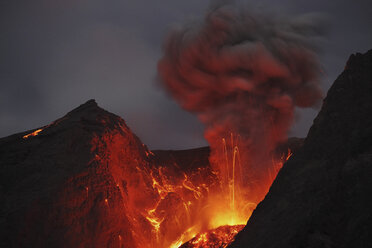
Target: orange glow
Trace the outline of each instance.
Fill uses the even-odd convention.
[[[222,226],[218,228],[201,233],[186,243],[184,246],[188,248],[198,248],[217,247],[224,248],[226,247],[234,241],[235,236],[239,231],[243,229],[244,225],[237,225],[233,226]],[[181,248],[183,247],[182,245]]]
[[[231,227],[245,225],[258,203],[262,200],[283,164],[290,156],[290,151],[278,157],[273,156],[272,163],[264,168],[265,179],[251,177],[252,182],[242,179],[250,170],[244,170],[251,165],[243,158],[247,158],[247,152],[240,143],[238,136],[229,133],[229,137],[220,140],[219,154],[220,160],[212,161],[208,164],[195,164],[191,167],[180,165],[173,161],[162,164],[161,160],[156,160],[157,156],[145,147],[141,155],[143,160],[138,159],[134,160],[129,156],[125,157],[122,152],[126,141],[120,137],[116,139],[111,137],[96,138],[97,146],[93,146],[92,151],[99,149],[109,150],[113,153],[94,156],[94,160],[106,163],[105,159],[110,159],[112,174],[114,178],[112,187],[121,194],[122,204],[117,203],[114,197],[110,196],[110,206],[107,198],[103,200],[105,204],[112,212],[117,207],[125,207],[125,215],[130,223],[133,240],[137,247],[146,248],[176,248],[193,239],[193,247],[214,247],[205,245],[212,242],[229,243],[240,229]],[[256,185],[259,190],[248,187],[255,180],[261,180]],[[114,148],[100,147],[101,142],[109,144]],[[123,235],[120,243],[125,244],[128,239]],[[93,194],[95,189],[91,188],[89,193]],[[88,197],[88,189],[86,191]]]
[[[157,237],[153,247],[161,247],[176,248],[190,240],[192,247],[209,247],[210,242],[220,242],[221,247],[225,247],[232,242],[235,235],[241,230],[248,220],[259,201],[263,198],[285,161],[289,159],[292,154],[290,150],[285,154],[282,154],[278,160],[273,159],[273,164],[267,176],[270,179],[263,181],[260,186],[262,191],[252,193],[259,194],[252,197],[246,197],[249,193],[246,189],[241,174],[243,173],[237,137],[232,134],[227,145],[226,139],[222,139],[222,149],[223,163],[219,164],[218,171],[212,171],[219,183],[219,189],[210,190],[210,186],[207,179],[200,177],[195,181],[191,175],[178,171],[178,178],[173,178],[167,167],[160,166],[149,171],[153,189],[158,193],[159,198],[153,207],[142,214],[152,227],[153,237]],[[178,194],[182,202],[184,217],[175,223],[176,226],[167,227],[167,214],[173,215],[172,208],[163,205],[172,193]],[[259,199],[257,202],[250,199]],[[170,232],[164,232],[169,228]],[[184,230],[183,232],[175,231],[177,230]]]
[[[157,235],[159,231],[159,229],[161,224],[164,219],[161,220],[156,217],[155,213],[155,209],[153,209],[148,211],[148,216],[146,216],[146,218],[151,224],[154,228],[156,230],[154,230]]]
[[[285,159],[285,161],[289,161],[288,160],[292,155],[293,154],[289,148],[287,154],[287,155]]]
[[[198,226],[193,226],[188,229],[175,241],[168,247],[171,248],[177,248],[179,247],[186,242],[194,238],[198,234],[198,230],[200,230],[200,227]]]
[[[230,145],[227,144],[226,139],[222,138],[222,153],[223,159],[219,160],[225,162],[217,165],[219,169],[220,176],[222,187],[222,191],[215,195],[210,196],[210,206],[212,206],[209,211],[211,215],[209,223],[209,229],[213,229],[225,225],[241,225],[246,223],[257,203],[249,201],[247,197],[245,196],[244,187],[241,177],[242,171],[241,162],[238,144],[238,139],[231,132],[230,137]],[[214,203],[218,201],[218,205]]]
[[[208,228],[209,230],[225,226],[236,226],[242,228],[247,222],[256,206],[266,194],[277,174],[287,160],[291,157],[292,153],[289,149],[286,154],[282,154],[279,159],[273,159],[273,163],[267,176],[268,180],[262,180],[259,191],[249,191],[244,183],[242,179],[242,168],[237,137],[232,134],[230,135],[229,144],[224,137],[222,143],[221,163],[217,165],[220,182],[222,190],[213,194],[209,194],[208,204],[203,207],[207,210]],[[191,243],[195,247],[209,247],[212,241],[208,238],[206,232],[196,236]],[[238,231],[233,235],[230,233],[225,235],[234,236]],[[255,201],[249,199],[259,199]],[[217,246],[219,247],[226,247],[227,246]]]
[[[26,139],[32,136],[36,136],[42,131],[44,130],[42,129],[37,129],[37,130],[33,132],[23,136],[23,139]]]

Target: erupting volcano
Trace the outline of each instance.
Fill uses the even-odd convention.
[[[0,139],[0,248],[284,248],[360,248],[372,246],[372,213],[372,51],[351,56],[344,70],[323,99],[321,81],[337,67],[336,58],[366,46],[348,46],[360,40],[367,44],[372,38],[364,33],[370,30],[370,3],[350,4],[326,4],[322,1],[307,3],[265,1],[271,7],[259,10],[260,4],[244,5],[244,1],[212,0],[202,17],[183,22],[179,19],[199,12],[205,1],[95,1],[0,1],[0,28],[3,35],[0,45],[0,135],[32,128]],[[290,11],[303,13],[311,9],[327,10],[344,9],[335,16],[339,25],[333,35],[333,45],[323,43],[327,27],[321,14],[281,15],[289,4]],[[310,123],[309,117],[301,119],[305,108],[317,109],[323,100],[323,105],[306,138],[291,138],[297,118],[309,123],[306,127],[299,124],[304,134]],[[53,122],[63,108],[94,97],[107,108],[124,114],[120,117],[101,108],[92,98]],[[165,24],[178,21],[169,31],[160,50]],[[151,148],[178,146],[186,150],[159,150]],[[268,13],[269,8],[280,9],[277,13]],[[156,93],[155,82],[164,95]]]
[[[346,221],[356,225],[355,234],[341,235],[348,243],[355,242],[353,235],[360,237],[359,248],[371,237],[362,233],[369,229],[367,218],[357,218],[361,212],[366,217],[370,210],[370,203],[364,202],[370,195],[372,187],[370,179],[371,146],[370,131],[371,119],[366,117],[371,111],[372,105],[370,101],[371,80],[372,50],[368,54],[351,57],[346,69],[331,89],[329,95],[306,140],[292,138],[277,144],[267,160],[271,162],[262,167],[246,164],[246,151],[241,134],[232,133],[221,138],[215,151],[209,147],[177,151],[149,150],[129,128],[123,119],[100,108],[94,100],[90,100],[49,125],[0,139],[1,192],[6,203],[1,210],[6,219],[2,218],[1,247],[134,247],[165,248],[244,247],[248,244],[258,247],[275,247],[282,242],[301,244],[309,241],[310,247],[317,247],[331,238],[336,241],[342,238],[334,232],[336,225],[325,225],[322,221]],[[339,105],[344,93],[347,88],[351,99],[361,96],[355,106],[346,101]],[[252,169],[245,167],[261,168],[260,173],[244,174]],[[357,89],[348,81],[355,79],[360,83]],[[306,230],[307,225],[317,231],[317,236]],[[331,124],[336,116],[338,125],[335,130]],[[346,130],[341,143],[339,130]],[[282,239],[287,229],[290,238]],[[355,126],[362,127],[357,134]],[[341,172],[338,167],[339,163],[343,166]],[[271,235],[267,238],[266,229]],[[271,190],[266,194],[274,180]]]
[[[45,239],[52,247],[83,247],[87,246],[97,247],[109,243],[113,247],[178,247],[192,239],[185,247],[202,247],[220,244],[224,247],[232,241],[234,236],[242,227],[236,225],[245,223],[258,202],[241,198],[241,167],[238,148],[239,144],[238,137],[233,135],[228,140],[221,140],[221,152],[226,159],[223,174],[212,167],[208,160],[211,151],[208,147],[181,151],[150,151],[130,130],[122,119],[100,108],[91,100],[72,111],[65,116],[44,127],[25,133],[17,134],[1,140],[2,174],[8,176],[2,179],[7,186],[9,208],[4,209],[8,212],[10,226],[3,241],[18,246],[44,247]],[[270,173],[274,178],[278,170],[288,158],[288,149],[297,149],[293,144],[288,143],[274,153],[272,157],[275,165]],[[76,237],[76,233],[80,233],[89,239]],[[17,198],[12,197],[12,191],[17,191]],[[263,186],[267,190],[271,182]],[[18,203],[18,198],[23,200],[22,204]],[[29,186],[30,181],[34,182],[33,186]],[[15,169],[19,173],[11,173]],[[30,192],[40,192],[35,195]],[[62,243],[60,237],[65,238]]]
[[[295,108],[313,107],[318,105],[322,96],[319,84],[320,67],[316,54],[316,50],[312,41],[320,37],[321,33],[313,22],[302,18],[292,19],[275,17],[256,13],[251,10],[227,4],[221,4],[212,7],[203,19],[177,28],[170,33],[164,45],[164,54],[158,64],[159,77],[162,84],[184,109],[196,114],[205,127],[205,137],[210,145],[211,153],[209,159],[212,171],[216,174],[221,190],[208,193],[207,206],[213,206],[203,217],[205,221],[204,228],[213,229],[221,226],[245,224],[256,206],[265,196],[278,171],[291,154],[289,150],[277,157],[275,153],[276,148],[288,138],[288,133],[293,122]]]
[[[263,199],[281,167],[290,158],[293,148],[286,145],[288,133],[293,121],[295,107],[312,107],[317,105],[322,97],[318,79],[320,68],[312,41],[320,35],[314,25],[303,19],[276,18],[256,14],[246,9],[223,4],[211,8],[204,19],[171,32],[165,43],[163,56],[158,63],[159,78],[162,84],[184,109],[196,114],[205,127],[205,137],[211,147],[182,151],[150,151],[130,130],[122,119],[100,108],[91,100],[49,125],[20,135],[15,135],[1,141],[2,153],[8,163],[1,169],[12,171],[15,163],[18,170],[32,173],[24,179],[16,173],[10,173],[8,189],[19,193],[20,199],[27,199],[21,204],[11,198],[8,209],[11,223],[24,220],[21,226],[11,226],[15,231],[8,234],[10,242],[15,245],[39,247],[46,243],[53,247],[128,247],[155,248],[192,247],[225,247],[234,240],[234,236],[246,223],[259,202]],[[27,188],[29,181],[34,181],[34,188]],[[85,238],[76,237],[76,233],[83,233]],[[43,219],[49,220],[33,227]],[[15,158],[7,154],[18,154]],[[33,191],[42,192],[34,196]]]

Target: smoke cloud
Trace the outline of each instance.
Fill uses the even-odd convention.
[[[158,64],[158,73],[164,86],[185,110],[195,113],[205,125],[205,136],[212,148],[211,163],[220,167],[223,160],[223,138],[229,150],[238,145],[244,177],[242,181],[248,184],[257,179],[270,164],[272,152],[280,142],[285,141],[294,118],[295,107],[315,107],[323,97],[319,84],[319,75],[320,69],[314,44],[323,34],[323,30],[318,28],[313,15],[292,18],[267,15],[234,5],[222,4],[215,6],[208,11],[204,19],[186,24],[171,31],[164,44],[164,54]]]

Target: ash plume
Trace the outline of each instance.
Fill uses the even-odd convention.
[[[323,97],[319,84],[320,65],[317,58],[315,41],[321,38],[323,32],[309,16],[292,18],[275,16],[255,12],[235,5],[219,4],[210,9],[202,20],[190,23],[171,31],[165,42],[163,55],[158,64],[158,72],[163,85],[185,110],[195,113],[205,125],[205,136],[211,147],[212,152],[210,160],[214,164],[220,164],[222,159],[222,139],[225,139],[228,147],[238,146],[242,165],[245,183],[254,181],[271,163],[271,153],[279,143],[285,141],[294,118],[295,107],[315,107]],[[234,136],[233,142],[229,137]]]

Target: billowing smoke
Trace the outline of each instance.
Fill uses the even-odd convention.
[[[158,71],[163,84],[184,109],[196,114],[205,125],[205,136],[212,149],[211,162],[222,169],[225,159],[223,148],[223,137],[228,149],[238,145],[242,167],[243,182],[249,184],[258,179],[271,163],[271,155],[278,143],[285,141],[294,118],[295,107],[311,107],[317,105],[322,97],[318,79],[320,70],[313,41],[318,39],[321,33],[308,17],[301,17],[292,19],[254,13],[245,8],[225,4],[215,7],[208,12],[203,20],[185,25],[171,32],[167,38],[164,48],[164,54],[158,65]],[[225,160],[232,160],[231,155]]]

